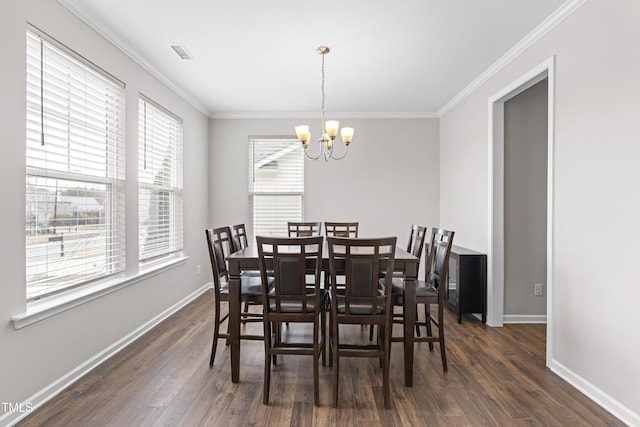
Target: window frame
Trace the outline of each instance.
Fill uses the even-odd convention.
[[[126,101],[125,84],[120,80],[29,23],[25,32],[26,54],[25,213],[25,294],[27,303],[111,278],[126,269],[126,247],[124,202],[125,158],[125,111]],[[74,202],[64,201],[74,197],[60,192],[73,191],[97,195],[103,213],[91,221],[85,217],[80,228],[80,210],[89,206],[91,197],[83,196],[75,197],[75,235],[68,237],[65,245],[64,234],[49,233],[48,211],[53,204],[53,231],[59,226],[58,207],[69,206]],[[43,218],[34,217],[34,209],[43,209]],[[67,220],[66,225],[71,235],[72,224]],[[93,230],[89,230],[89,222],[95,222]],[[100,210],[94,203],[94,213]]]
[[[287,222],[292,221],[296,222],[303,221],[304,215],[305,175],[305,162],[304,153],[301,143],[294,135],[261,135],[249,137],[249,152],[248,191],[250,218],[248,230],[249,237],[253,240],[257,234],[274,235],[287,235]],[[276,206],[285,205],[276,213],[271,226],[264,224],[264,211],[260,218],[257,217],[259,199],[266,200],[274,197]],[[274,186],[269,186],[265,181],[259,182],[260,175],[256,171],[260,168],[273,174],[281,173],[288,176],[289,182],[273,182]],[[279,144],[284,145],[281,150],[267,148],[267,153],[259,153],[256,146],[261,143],[274,145]],[[296,163],[284,168],[279,168],[282,157],[293,153],[297,157],[292,161]],[[294,203],[278,203],[291,198],[293,198]],[[288,210],[295,204],[294,210]]]
[[[182,255],[184,243],[183,182],[183,122],[181,118],[143,94],[139,94],[138,103],[138,233],[138,266],[145,268],[158,262],[162,262]],[[163,211],[165,216],[158,214],[160,220],[148,226],[149,210],[155,209],[159,212]],[[161,165],[157,164],[159,152],[161,145],[171,153],[162,157]],[[157,171],[151,183],[146,168],[150,164]],[[164,194],[157,201],[152,201],[154,192]],[[148,239],[150,233],[162,234],[158,238]],[[158,169],[169,168],[169,174],[164,174]],[[171,163],[165,163],[168,157]],[[146,233],[147,227],[150,232]]]

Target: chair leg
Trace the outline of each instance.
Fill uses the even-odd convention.
[[[333,378],[333,400],[332,404],[334,408],[337,407],[338,401],[338,383],[339,361],[339,354],[338,348],[339,344],[338,333],[338,328],[337,323],[338,322],[334,321],[332,327],[332,338],[331,338],[333,350],[332,352]]]
[[[424,306],[426,329],[428,338],[429,337],[433,337],[432,326],[432,319],[429,304],[425,304]],[[434,350],[433,342],[429,340],[428,344],[430,352]]]
[[[385,408],[390,409],[390,380],[389,375],[390,353],[390,332],[389,328],[385,328],[387,330],[383,339],[384,352],[383,361],[383,388],[384,402]],[[381,329],[383,328],[379,327]]]
[[[314,396],[314,406],[320,406],[319,395],[319,370],[318,361],[320,353],[318,330],[318,325],[314,323],[314,345],[313,368]]]
[[[384,335],[385,331],[385,326],[383,325],[378,325],[378,330],[377,343],[375,343],[379,346],[382,345],[384,350],[385,343],[386,343]],[[383,359],[387,356],[383,355],[380,359],[380,368],[384,370],[384,363]]]
[[[415,322],[416,336],[419,337],[421,336],[419,321],[419,317],[418,304],[416,304],[415,317]]]
[[[441,358],[442,359],[443,371],[446,372],[448,371],[447,366],[446,355],[445,342],[445,338],[441,334],[439,344],[440,344]]]
[[[249,304],[246,300],[244,303],[244,307],[243,311],[244,313],[248,313],[249,309]],[[242,324],[245,325],[247,323],[246,318],[247,317],[243,317]]]
[[[209,366],[211,367],[213,366],[217,348],[217,343],[219,338],[220,318],[220,301],[216,298],[214,306],[215,313],[214,314],[214,333],[212,345],[212,349],[210,358],[210,362]]]
[[[264,345],[265,357],[264,370],[263,393],[263,404],[268,404],[269,398],[270,381],[271,361],[271,356],[270,352],[271,346],[271,331],[270,322],[264,320]]]
[[[225,345],[227,348],[230,344],[230,322],[227,322],[227,326],[226,333],[227,337],[225,341]]]
[[[333,365],[333,344],[334,346],[333,339],[333,325],[334,321],[332,313],[330,313],[329,318],[329,331],[328,352],[328,361],[330,369]]]
[[[327,346],[326,339],[326,315],[325,311],[321,311],[320,314],[321,319],[320,320],[320,326],[321,334],[320,341],[321,339],[320,346],[320,350],[322,358],[322,366],[325,367],[326,365],[326,344]]]
[[[445,346],[444,323],[443,307],[439,305],[438,310],[439,310],[438,315],[438,333],[441,356],[443,367],[443,372],[447,372],[446,350]]]
[[[276,322],[272,323],[272,331],[273,337],[269,337],[274,341],[274,345],[277,346],[281,341],[281,324],[279,323],[274,323]],[[274,366],[277,366],[277,356],[275,353],[272,357],[272,362]]]

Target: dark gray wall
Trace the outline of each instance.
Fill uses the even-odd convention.
[[[505,137],[504,151],[505,159],[504,181],[505,219],[505,297],[504,316],[546,315],[546,274],[547,156],[547,80],[543,80],[505,103],[504,107]],[[543,296],[534,296],[534,287],[536,283],[543,285]]]

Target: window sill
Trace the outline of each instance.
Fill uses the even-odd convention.
[[[189,257],[180,257],[161,264],[157,264],[149,268],[142,271],[137,275],[129,277],[121,277],[96,284],[86,286],[63,293],[32,302],[27,304],[27,312],[10,317],[14,327],[17,330],[55,315],[68,310],[116,291],[180,265],[184,264]]]

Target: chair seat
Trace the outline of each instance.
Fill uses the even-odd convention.
[[[418,281],[416,288],[416,297],[420,297],[423,298],[427,297],[431,297],[438,298],[438,289],[434,288],[431,284],[423,281]]]
[[[240,275],[241,291],[241,295],[245,295],[254,296],[262,295],[262,281],[260,276],[246,275]],[[229,293],[228,283],[225,282],[221,284],[220,292],[227,294]],[[268,280],[269,288],[272,288],[274,284],[274,278],[269,275]]]
[[[372,314],[371,303],[358,303],[350,302],[350,313],[360,315],[368,315]],[[345,313],[345,303],[339,301],[337,304],[337,311],[340,315]],[[384,301],[377,303],[376,314],[383,314],[385,306],[384,305]]]
[[[392,295],[402,295],[404,292],[404,278],[393,277],[392,282]]]
[[[259,270],[244,270],[241,272],[241,276],[247,276],[260,277],[261,274]],[[269,277],[273,277],[274,273],[271,271],[270,271],[266,273]]]
[[[302,313],[302,300],[281,300],[280,308],[282,313]],[[320,300],[321,310],[325,306],[327,298],[329,294],[326,290],[322,289],[321,288],[320,293],[321,293]],[[306,306],[306,313],[313,313],[315,310],[315,299],[308,299]],[[276,309],[276,301],[271,301],[270,305],[270,309],[275,312]],[[312,294],[316,289],[307,288],[307,293]],[[273,290],[269,293],[273,296]]]
[[[427,282],[420,280],[416,281],[416,297],[438,297],[438,290],[432,286]],[[404,295],[404,280],[402,279],[394,278],[392,282],[392,295]]]
[[[352,302],[351,301],[350,305],[351,310],[349,311],[353,314],[364,315],[371,314],[371,302],[363,303]],[[383,298],[384,296],[384,285],[383,287],[384,280],[380,278],[380,286],[378,290],[378,295]],[[380,314],[384,313],[384,301],[378,303],[376,314]],[[338,313],[345,314],[345,304],[338,302],[337,309]],[[339,295],[344,295],[344,288],[340,288],[335,291]]]

